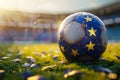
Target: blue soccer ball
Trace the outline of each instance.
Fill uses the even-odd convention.
[[[73,60],[82,61],[93,61],[99,59],[99,58],[104,51],[105,51],[107,44],[108,41],[106,28],[103,22],[96,16],[90,13],[84,12],[79,12],[74,14],[73,14],[64,19],[59,28],[58,31],[57,38],[58,36],[58,41],[60,49],[68,61],[75,61]]]

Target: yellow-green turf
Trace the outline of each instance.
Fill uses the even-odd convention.
[[[100,72],[95,72],[91,66],[90,64],[86,64],[83,62],[67,62],[67,61],[59,49],[58,44],[56,43],[49,43],[45,44],[5,44],[1,44],[0,47],[0,57],[6,56],[6,54],[12,54],[12,56],[9,56],[11,57],[5,60],[1,60],[0,58],[0,69],[4,69],[5,71],[5,72],[4,76],[0,76],[0,80],[24,80],[22,79],[24,78],[19,75],[28,69],[22,66],[26,61],[26,56],[33,56],[33,57],[36,61],[35,63],[41,67],[39,68],[34,68],[36,69],[30,68],[29,69],[34,75],[38,75],[38,74],[43,76],[49,79],[50,80],[109,80],[109,78],[107,76]],[[103,54],[102,57],[105,59],[103,60],[99,60],[96,62],[95,63],[96,66],[107,66],[107,68],[111,69],[114,73],[116,73],[118,68],[120,68],[120,60],[116,58],[116,56],[120,56],[120,43],[118,42],[114,43],[109,43],[106,50]],[[68,69],[75,70],[79,70],[82,74],[83,75],[79,77],[79,79],[75,76],[69,77],[65,79],[64,76],[65,70],[67,70]],[[20,57],[20,58],[22,61],[18,63],[12,62],[11,60],[15,59],[17,55],[20,51],[22,54]],[[54,66],[52,65],[57,65],[52,69],[54,70],[47,70],[43,71],[42,68],[46,66]],[[54,60],[53,57],[54,55],[58,55],[58,60]],[[107,65],[109,63],[114,60],[114,62],[112,65],[108,66]],[[64,61],[67,63],[63,64],[62,64],[58,61]],[[117,79],[120,80],[120,79],[119,75]]]

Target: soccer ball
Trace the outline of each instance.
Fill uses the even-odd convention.
[[[57,38],[58,36],[58,41],[60,49],[68,61],[75,61],[73,60],[82,61],[93,61],[99,59],[99,58],[104,51],[105,51],[107,44],[108,41],[106,28],[103,22],[96,16],[90,13],[84,12],[79,12],[74,14],[73,14],[64,19],[59,28],[58,31]]]

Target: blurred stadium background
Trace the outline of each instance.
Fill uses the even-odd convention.
[[[80,9],[62,13],[54,12],[55,13],[39,12],[34,12],[18,10],[12,10],[0,8],[0,42],[3,43],[9,42],[18,43],[24,42],[28,43],[41,42],[39,43],[46,42],[57,42],[57,31],[62,20],[72,13],[82,11],[86,11],[94,14],[101,18],[102,20],[105,24],[108,30],[108,33],[109,41],[120,41],[120,1],[118,0],[110,0],[109,2],[103,5],[104,4],[99,4],[99,7],[91,7],[87,6],[86,5],[87,9]],[[98,0],[103,2],[107,0]],[[80,3],[80,5],[82,6],[81,4],[85,4],[86,3]],[[96,1],[98,1],[97,0],[93,0],[93,2]],[[89,5],[89,1],[87,4],[88,5]],[[84,0],[87,1],[89,0]],[[74,1],[76,0],[72,0]],[[9,4],[8,2],[7,4]]]

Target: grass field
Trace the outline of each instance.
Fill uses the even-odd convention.
[[[109,69],[114,73],[117,75],[117,80],[120,80],[120,59],[115,56],[120,56],[120,43],[109,43],[107,49],[103,55],[102,54],[102,59],[95,62],[93,64],[89,62],[67,62],[67,61],[60,51],[58,45],[56,44],[31,44],[25,45],[19,44],[10,44],[5,45],[1,44],[0,47],[0,69],[5,71],[4,74],[0,73],[0,80],[27,80],[25,79],[29,76],[36,75],[40,75],[48,79],[49,80],[110,80],[110,78],[107,73],[99,71],[95,71],[92,66],[92,65],[104,67]],[[80,71],[80,75],[73,75],[66,78],[65,78],[64,74],[72,70],[76,70]],[[31,66],[31,64],[36,64],[33,66]],[[35,80],[34,78],[33,80]]]

